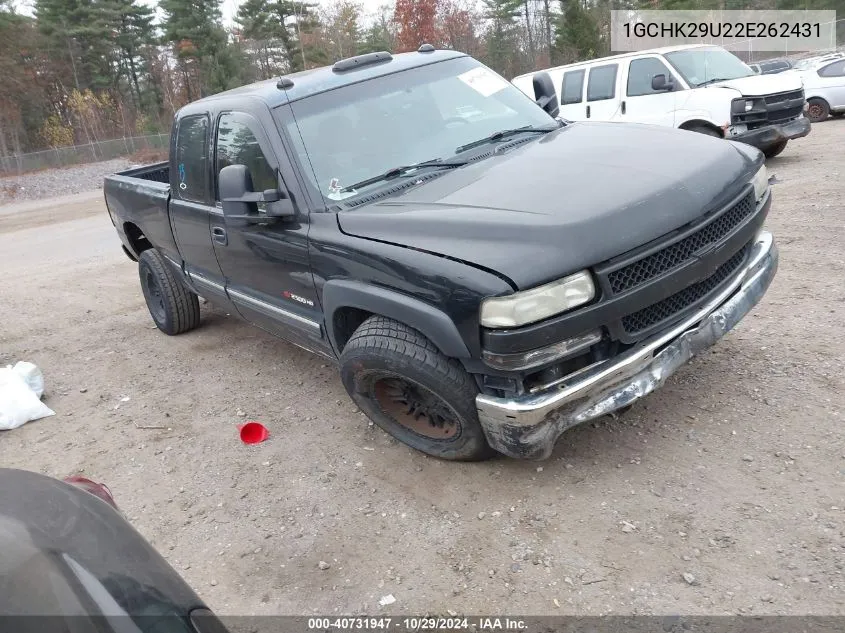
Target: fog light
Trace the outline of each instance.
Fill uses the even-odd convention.
[[[597,330],[579,336],[541,348],[524,352],[502,354],[488,351],[482,351],[482,357],[485,363],[494,368],[509,371],[519,371],[534,368],[575,354],[585,350],[601,340],[601,332]]]

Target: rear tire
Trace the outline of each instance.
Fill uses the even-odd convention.
[[[824,99],[818,98],[810,98],[808,102],[807,118],[813,123],[821,122],[827,119],[830,114],[830,109],[828,104]]]
[[[780,154],[784,150],[787,145],[788,141],[783,139],[782,141],[770,146],[763,150],[764,155],[768,158],[772,158]]]
[[[177,278],[169,264],[157,250],[151,248],[142,252],[139,258],[139,273],[142,290],[150,313],[157,327],[167,335],[177,335],[196,328],[200,322],[200,309],[197,295],[192,292]]]
[[[490,458],[495,454],[487,442],[475,409],[475,397],[478,391],[474,380],[457,361],[446,357],[421,333],[399,322],[380,316],[372,316],[363,322],[348,341],[340,357],[342,381],[351,398],[372,421],[398,440],[417,450],[437,458],[459,461],[478,461]]]

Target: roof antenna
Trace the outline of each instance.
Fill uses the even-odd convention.
[[[276,85],[277,89],[282,90],[286,90],[291,88],[294,86],[294,82],[290,78],[286,77],[281,77],[278,81]]]
[[[418,49],[419,54],[420,53],[425,53],[434,52],[435,48],[432,44],[428,43],[423,43]]]

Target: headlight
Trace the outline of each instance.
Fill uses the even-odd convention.
[[[480,318],[482,326],[492,328],[517,327],[545,319],[591,301],[595,295],[595,288],[590,274],[585,270],[542,286],[503,297],[486,298],[481,305]]]
[[[731,109],[732,113],[737,114],[748,112],[752,110],[754,106],[754,101],[750,99],[734,99],[731,104]]]
[[[752,182],[754,188],[755,198],[758,201],[764,196],[769,186],[767,169],[764,164],[755,175]]]

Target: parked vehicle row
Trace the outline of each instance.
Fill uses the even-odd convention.
[[[829,116],[840,117],[845,116],[845,54],[835,54],[808,60],[804,63],[796,67],[794,72],[798,73],[803,84],[808,105],[807,116],[814,122],[820,122],[826,120]]]
[[[547,72],[558,94],[561,116],[572,121],[588,120],[652,124],[678,128],[743,142],[758,148],[768,157],[776,156],[784,150],[789,140],[806,136],[810,131],[810,121],[804,116],[805,96],[800,78],[792,74],[758,75],[734,55],[717,46],[698,45],[668,47],[586,61],[521,75],[513,79],[513,83],[531,98],[535,98],[533,78]]]
[[[200,325],[199,296],[290,342],[337,361],[345,389],[371,420],[409,446],[444,459],[479,460],[497,451],[514,457],[546,458],[565,429],[625,407],[657,388],[681,365],[724,335],[759,302],[777,272],[778,254],[772,235],[762,228],[772,200],[762,154],[748,145],[659,127],[589,121],[570,123],[559,118],[559,100],[546,74],[536,102],[471,56],[424,46],[416,53],[374,53],[205,98],[181,108],[173,124],[169,162],[106,177],[104,189],[108,211],[128,258],[137,260],[141,285],[152,319],[165,334],[182,334]],[[698,55],[674,57],[675,71],[659,56],[643,58],[649,72],[634,74],[628,57],[613,70],[590,67],[586,87],[588,108],[611,99],[620,85],[663,97],[654,73],[685,87],[725,78],[700,76]],[[766,117],[801,114],[791,98],[765,104]],[[724,74],[738,71],[717,52],[702,51]],[[745,104],[743,81],[718,90]],[[766,124],[779,134],[805,124],[799,115],[795,123]]]

